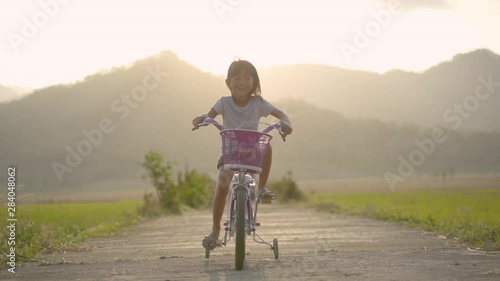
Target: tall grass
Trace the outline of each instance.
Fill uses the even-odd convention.
[[[379,193],[350,193],[328,194],[313,194],[308,199],[308,205],[325,211],[353,214],[383,220],[402,222],[412,226],[416,226],[425,230],[453,236],[461,242],[489,250],[500,250],[500,189],[471,189],[426,190]]]
[[[80,203],[46,204],[18,205],[16,209],[17,220],[16,225],[16,254],[18,262],[28,261],[34,258],[41,252],[46,252],[76,248],[80,242],[89,237],[97,237],[113,235],[125,227],[135,224],[139,220],[138,209],[142,204],[140,200],[130,202],[98,203]],[[9,246],[5,242],[7,232],[2,231],[0,235],[2,253],[7,253]],[[0,227],[5,230],[7,220],[4,213],[1,218]],[[5,255],[1,255],[0,260],[2,266],[6,264]]]

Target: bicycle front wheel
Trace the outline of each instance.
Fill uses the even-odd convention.
[[[243,267],[245,257],[246,237],[245,225],[246,215],[246,189],[241,189],[237,191],[236,197],[236,213],[235,224],[236,228],[235,247],[235,266],[237,270],[241,270]]]

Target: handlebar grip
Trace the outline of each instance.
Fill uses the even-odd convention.
[[[210,125],[211,124],[218,128],[219,130],[223,130],[226,129],[215,120],[209,117],[205,117],[204,121],[199,124],[198,123],[198,128],[201,127]],[[193,131],[197,129],[197,128],[192,128]]]

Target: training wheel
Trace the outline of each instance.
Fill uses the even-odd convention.
[[[276,259],[280,258],[279,257],[278,242],[278,241],[275,237],[273,240],[273,250],[275,258]]]

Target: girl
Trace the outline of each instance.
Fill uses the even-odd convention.
[[[223,120],[223,126],[229,129],[241,128],[239,129],[257,130],[260,118],[268,116],[269,114],[281,120],[283,124],[283,139],[292,132],[291,124],[287,115],[262,98],[261,93],[260,81],[256,68],[249,62],[245,60],[233,61],[228,70],[226,84],[231,92],[231,96],[225,96],[216,101],[208,113],[196,117],[192,121],[194,128],[198,128],[200,123],[207,117],[214,118],[221,113]],[[224,170],[221,157],[217,165],[218,171],[218,177],[217,186],[213,202],[213,221],[212,232],[206,236],[202,243],[205,248],[210,247],[218,239],[221,227],[220,223],[224,210],[226,198],[233,172]],[[272,151],[269,147],[259,178],[258,189],[261,198],[269,198],[274,199],[275,195],[265,187],[269,176],[272,159]]]

